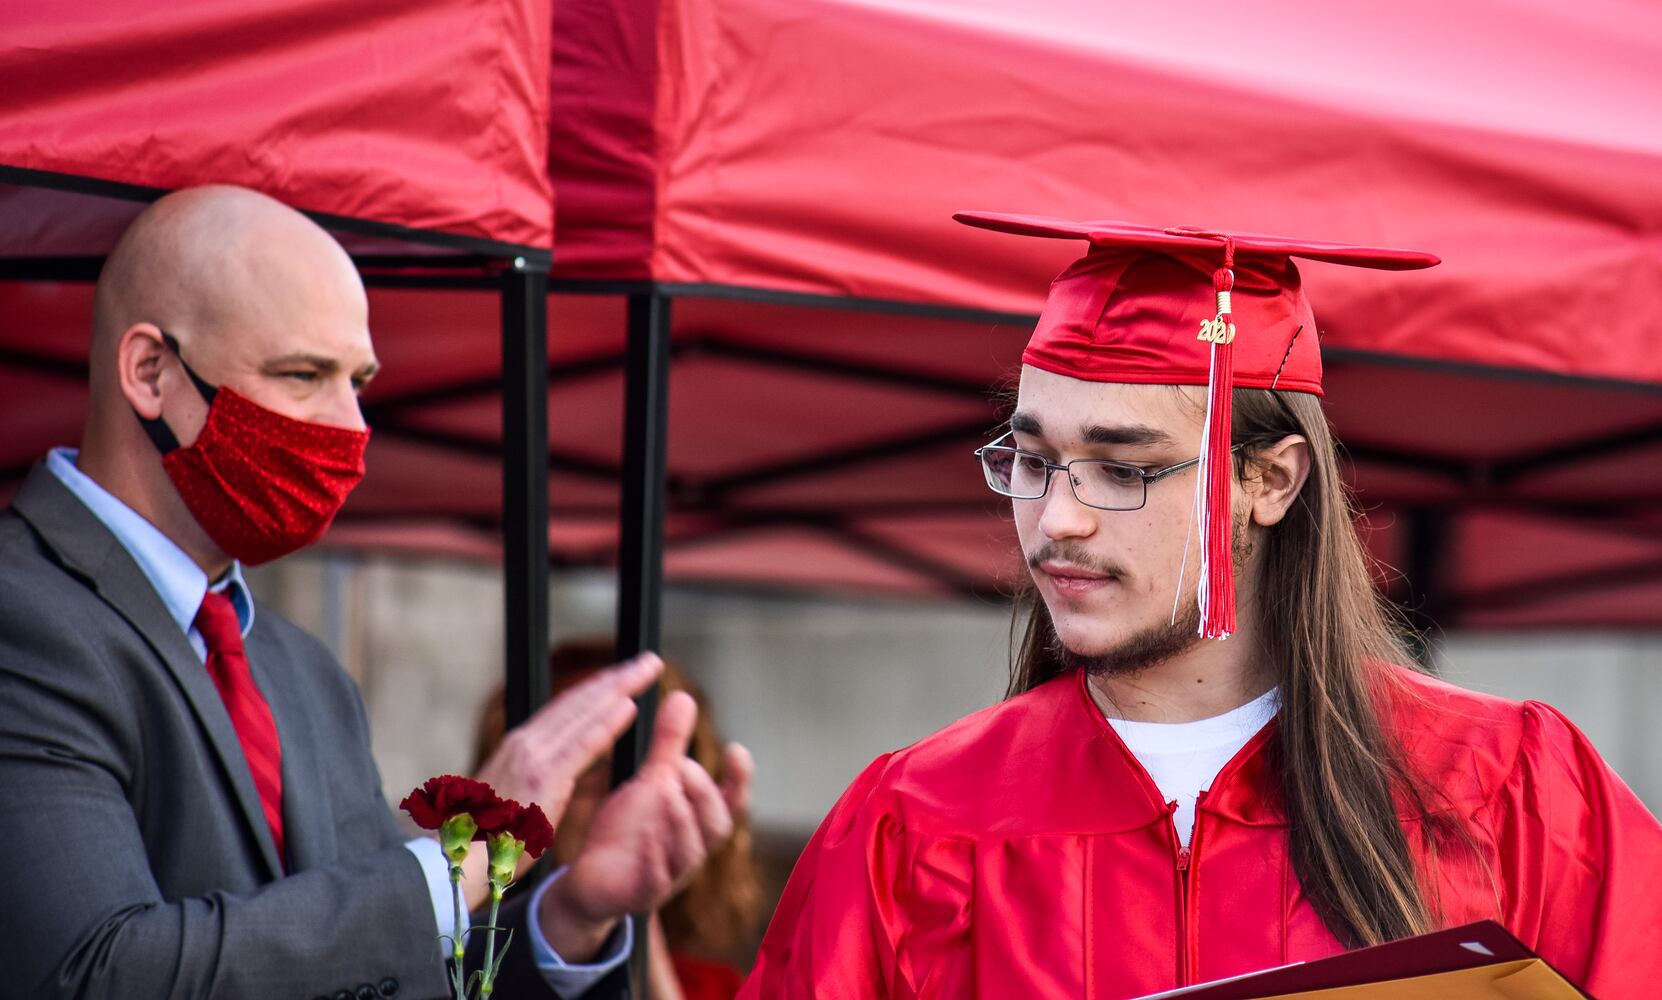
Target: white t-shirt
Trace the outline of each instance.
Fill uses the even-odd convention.
[[[1219,716],[1187,723],[1150,723],[1108,718],[1109,722],[1154,781],[1166,800],[1178,803],[1173,818],[1180,842],[1188,846],[1195,821],[1195,807],[1199,793],[1208,788],[1225,764],[1275,715],[1279,705],[1278,689],[1273,688],[1257,699]]]

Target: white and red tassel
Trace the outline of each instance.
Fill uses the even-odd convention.
[[[1233,286],[1233,240],[1226,240],[1224,265],[1213,274],[1218,307],[1216,317],[1202,323],[1198,339],[1210,341],[1211,351],[1205,426],[1198,470],[1197,499],[1201,554],[1198,594],[1201,636],[1208,638],[1226,639],[1236,628],[1232,534],[1232,503],[1233,463],[1231,458],[1234,325],[1230,298]]]

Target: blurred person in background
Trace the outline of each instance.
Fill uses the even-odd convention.
[[[747,815],[735,815],[731,837],[711,853],[682,889],[656,912],[649,926],[649,981],[652,1000],[733,1000],[742,982],[742,971],[728,960],[736,948],[749,941],[761,914],[763,894]],[[579,855],[594,813],[610,791],[611,757],[605,754],[579,777],[563,817],[557,822],[551,863],[565,866]],[[659,693],[686,692],[699,707],[688,754],[720,783],[728,777],[722,742],[703,692],[674,661],[665,659]],[[550,657],[553,690],[556,695],[586,680],[614,662],[615,646],[609,638],[586,638],[556,646]],[[485,702],[479,718],[474,759],[476,766],[491,757],[502,739],[506,717],[501,687]]]

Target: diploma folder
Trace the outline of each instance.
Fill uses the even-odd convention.
[[[1138,1000],[1276,1000],[1295,997],[1310,1000],[1582,1000],[1586,995],[1494,921],[1484,921],[1340,954],[1335,956],[1146,996]]]

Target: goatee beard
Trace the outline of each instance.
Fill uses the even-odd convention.
[[[1199,605],[1191,600],[1185,604],[1175,621],[1165,622],[1132,635],[1111,649],[1095,654],[1080,654],[1066,648],[1053,629],[1050,634],[1053,650],[1062,664],[1069,669],[1082,669],[1091,677],[1112,677],[1132,675],[1169,660],[1201,643]]]
[[[1098,654],[1081,654],[1068,649],[1061,641],[1052,622],[1049,630],[1049,646],[1060,663],[1070,670],[1083,669],[1089,677],[1110,677],[1131,675],[1168,661],[1200,644],[1201,619],[1198,600],[1192,598],[1182,604],[1175,619],[1135,633],[1113,648]],[[1047,559],[1063,558],[1076,565],[1114,576],[1123,576],[1120,567],[1093,559],[1080,546],[1052,541],[1028,558],[1029,566],[1036,568]],[[1247,519],[1244,512],[1236,512],[1232,526],[1232,557],[1236,568],[1246,565],[1254,549],[1246,531]]]

